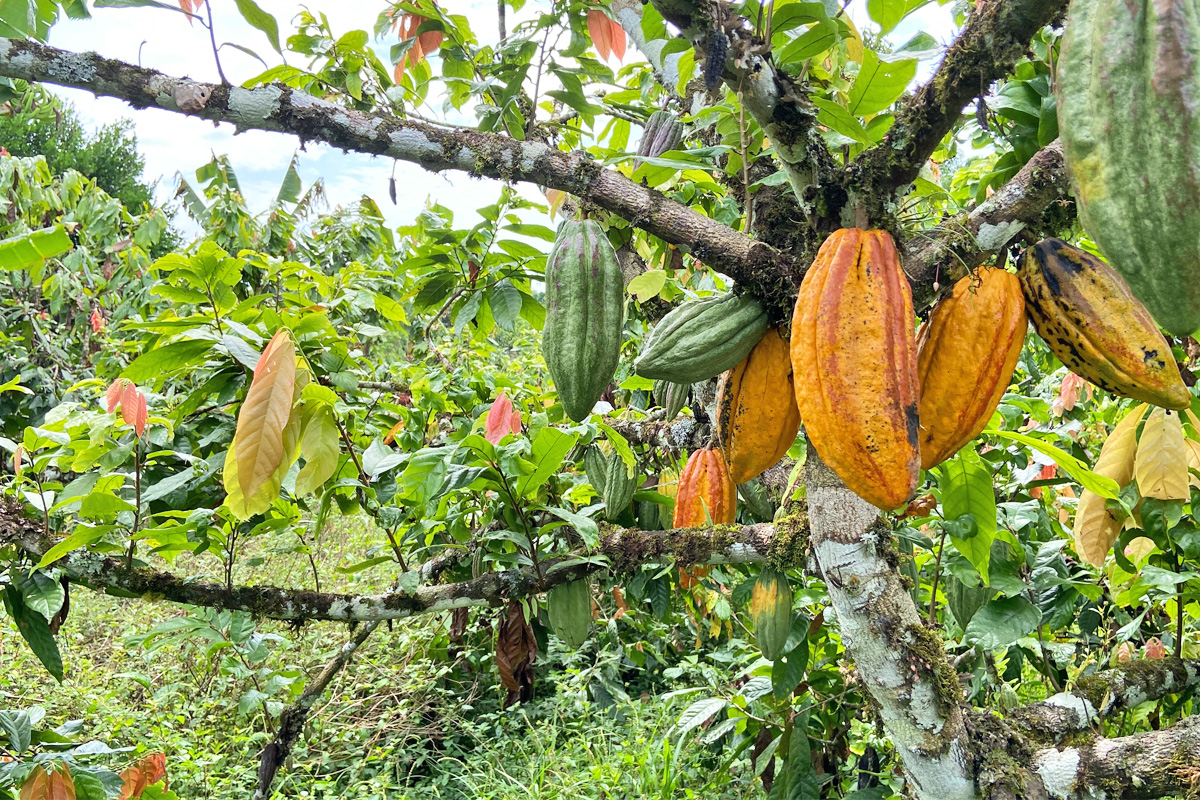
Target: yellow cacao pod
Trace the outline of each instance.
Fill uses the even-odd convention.
[[[800,415],[795,403],[793,376],[788,344],[779,329],[770,329],[746,357],[720,379],[717,398],[716,427],[719,440],[733,483],[741,484],[759,475],[782,458],[794,441],[800,425]]]
[[[826,239],[803,280],[792,321],[791,348],[797,406],[815,450],[852,491],[882,509],[897,508],[912,496],[918,482],[918,380],[911,290],[902,271],[892,237],[884,230],[841,229]]]
[[[706,526],[710,523],[721,524],[734,523],[736,516],[736,487],[730,478],[722,455],[716,449],[701,449],[691,454],[679,478],[675,500],[673,528]]]
[[[1168,345],[1148,311],[1133,295],[1124,279],[1102,260],[1053,237],[1026,249],[1019,273],[1030,321],[1051,350],[1071,371],[1106,390],[1169,409],[1188,408],[1191,399]]]
[[[1028,325],[1020,282],[1016,275],[997,268],[984,268],[959,280],[950,294],[937,303],[917,333],[920,398],[920,452],[922,469],[930,469],[956,453],[983,430],[1008,386],[1022,348]]]

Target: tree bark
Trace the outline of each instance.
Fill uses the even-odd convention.
[[[810,547],[826,583],[843,642],[878,710],[889,736],[901,758],[916,796],[925,800],[972,800],[977,797],[975,782],[968,768],[969,743],[961,709],[961,690],[957,677],[946,661],[938,635],[926,628],[897,569],[898,555],[892,543],[892,532],[876,508],[855,495],[819,458],[810,443],[806,465]]]
[[[374,596],[287,589],[269,586],[228,586],[214,581],[193,581],[147,567],[127,567],[122,559],[108,558],[83,550],[73,551],[54,563],[72,582],[112,594],[247,612],[261,618],[308,621],[365,621],[398,619],[462,607],[500,605],[602,571],[625,572],[644,564],[674,562],[684,565],[699,563],[761,563],[771,559],[782,564],[800,565],[806,548],[807,522],[803,512],[796,512],[785,526],[766,524],[652,531],[617,529],[604,533],[597,553],[559,557],[543,564],[544,581],[531,568],[512,568],[456,583],[421,586],[412,592],[394,591]],[[39,523],[0,503],[0,545],[13,544],[36,562],[55,544],[44,536]],[[437,572],[436,568],[416,567],[419,577]]]

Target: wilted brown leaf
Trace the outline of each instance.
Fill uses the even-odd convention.
[[[533,629],[525,619],[521,604],[516,601],[510,601],[501,618],[497,634],[496,661],[502,683],[508,691],[503,707],[507,708],[516,702],[526,702],[532,698],[533,682],[533,664],[538,651]]]

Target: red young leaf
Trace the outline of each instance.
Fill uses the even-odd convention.
[[[508,433],[512,430],[512,415],[517,414],[517,425],[520,425],[519,413],[514,411],[512,403],[502,390],[491,406],[486,416],[485,429],[485,438],[493,444],[497,444]]]
[[[90,323],[94,332],[98,333],[104,330],[105,326],[105,318],[98,308],[92,310],[90,317]]]
[[[106,409],[108,413],[113,413],[120,402],[122,391],[125,383],[129,382],[125,379],[117,379],[106,389]]]
[[[22,470],[23,463],[24,449],[23,444],[19,444],[16,448],[13,455],[13,472],[19,476]]]
[[[1156,637],[1153,637],[1146,642],[1144,650],[1146,659],[1161,659],[1166,657],[1167,651],[1161,640]]]
[[[163,753],[153,753],[122,771],[120,775],[124,782],[119,796],[120,800],[128,800],[140,798],[145,789],[161,781],[165,781],[167,777],[165,757]]]
[[[515,435],[521,434],[522,426],[522,418],[519,410],[513,409],[510,420],[510,431]]]
[[[611,49],[613,54],[617,56],[618,61],[622,61],[626,51],[626,35],[624,30],[619,23],[614,20],[610,20],[611,32]]]
[[[601,59],[607,61],[612,49],[612,30],[611,21],[601,9],[590,9],[587,14],[587,26],[594,45]],[[622,49],[624,44],[622,41]]]
[[[1056,477],[1057,471],[1056,465],[1052,464],[1048,464],[1043,467],[1035,480],[1047,480]],[[1043,487],[1038,487],[1030,488],[1030,495],[1035,498],[1041,499],[1043,495]]]
[[[133,427],[137,436],[140,437],[144,431],[148,415],[146,401],[143,393],[132,382],[125,380],[121,393],[121,408],[123,421]]]

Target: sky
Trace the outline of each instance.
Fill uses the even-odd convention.
[[[289,162],[300,146],[297,139],[277,133],[249,131],[235,135],[231,125],[214,123],[162,110],[136,110],[116,99],[95,97],[88,92],[51,87],[74,103],[83,123],[91,129],[124,118],[133,121],[148,180],[159,180],[158,195],[162,201],[173,195],[179,171],[192,180],[196,169],[209,161],[214,153],[228,155],[251,210],[262,211],[275,196]],[[299,154],[299,172],[306,185],[317,178],[323,178],[330,207],[345,206],[368,194],[375,198],[391,225],[409,224],[431,198],[453,210],[458,225],[474,225],[476,209],[495,201],[500,183],[453,173],[434,174],[404,162],[394,165],[399,197],[395,207],[388,201],[388,180],[394,166],[390,160],[346,152],[312,141]],[[62,20],[51,29],[49,44],[68,50],[94,51],[108,57],[130,61],[173,75],[217,83],[218,79],[207,31],[178,12],[151,8],[95,8],[89,21]],[[327,15],[335,37],[357,28],[371,33],[383,3],[366,0],[258,0],[259,5],[278,19],[282,40],[294,31],[294,17],[303,9]],[[251,48],[272,65],[280,62],[264,35],[243,21],[232,0],[212,0],[217,43],[229,41]],[[888,38],[901,43],[923,29],[945,46],[955,33],[949,8],[932,4],[911,14]],[[466,14],[482,42],[497,39],[494,0],[442,0],[441,5],[451,13]],[[231,48],[221,49],[221,65],[230,82],[238,84],[264,71],[260,62]],[[864,0],[851,0],[848,12],[862,31],[872,28]],[[545,0],[529,0],[520,17],[526,18],[546,4]],[[391,41],[373,42],[385,64]],[[925,80],[936,64],[923,61],[917,80]],[[300,55],[288,54],[291,62],[304,67]],[[531,186],[523,191],[532,198],[538,191]]]

